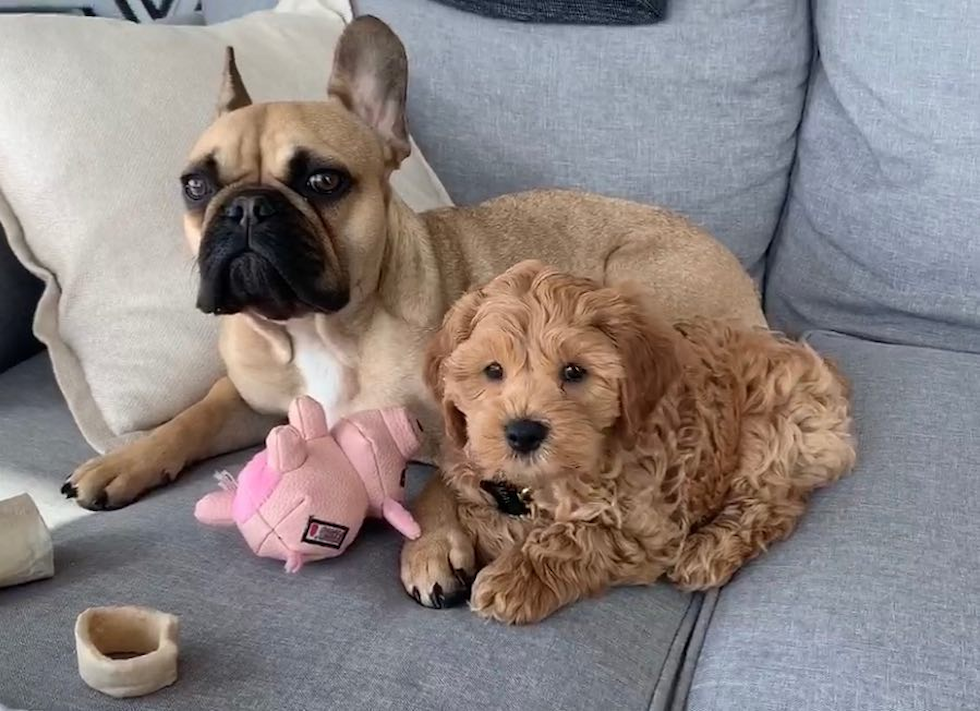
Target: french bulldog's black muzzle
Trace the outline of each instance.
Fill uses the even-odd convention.
[[[198,256],[200,279],[197,307],[206,313],[229,314],[250,310],[271,319],[283,320],[311,312],[336,312],[348,304],[349,290],[339,274],[329,274],[323,245],[306,217],[279,191],[263,187],[249,187],[241,190],[228,197],[218,208],[203,233]]]

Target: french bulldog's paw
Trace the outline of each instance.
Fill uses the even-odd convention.
[[[103,511],[121,508],[135,501],[148,491],[169,482],[173,478],[171,472],[179,468],[167,465],[161,454],[148,439],[131,443],[105,455],[91,459],[77,468],[61,487],[61,493],[70,499],[75,499],[80,506],[93,511]]]
[[[560,603],[554,591],[550,589],[527,561],[515,556],[503,556],[484,568],[477,576],[474,582],[470,600],[470,607],[477,615],[510,624],[526,624],[540,621],[558,609]]]
[[[401,579],[406,591],[421,605],[438,609],[453,606],[465,601],[475,570],[475,553],[473,543],[469,536],[459,527],[448,527],[430,531],[424,531],[418,539],[405,541],[401,555]]]

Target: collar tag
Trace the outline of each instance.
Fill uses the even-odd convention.
[[[530,487],[520,488],[506,481],[492,480],[481,480],[480,487],[494,498],[498,509],[506,515],[517,517],[524,517],[532,514],[532,499]]]

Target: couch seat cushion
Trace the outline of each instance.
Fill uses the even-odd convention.
[[[720,595],[696,671],[689,706],[694,711],[882,711],[980,708],[980,610],[978,606],[980,531],[980,442],[975,436],[980,427],[980,356],[867,342],[836,335],[814,335],[812,345],[835,359],[852,381],[857,422],[859,466],[852,475],[818,494],[794,536],[742,571]]]
[[[0,374],[0,500],[26,492],[32,496],[48,526],[52,528],[90,513],[64,498],[59,491],[62,482],[77,466],[94,454],[78,430],[58,389],[47,353],[43,352]],[[0,703],[3,698],[0,684]]]
[[[172,612],[181,617],[180,676],[175,686],[126,704],[127,709],[269,710],[274,709],[484,709],[666,709],[674,697],[676,679],[689,679],[683,660],[697,646],[695,627],[702,601],[665,586],[618,590],[598,600],[581,603],[532,628],[509,628],[479,620],[465,608],[437,611],[421,608],[402,591],[397,572],[399,539],[381,525],[369,526],[344,557],[306,566],[296,576],[285,573],[280,562],[253,557],[235,530],[202,528],[193,517],[194,501],[217,486],[210,474],[219,468],[237,469],[248,455],[241,453],[199,466],[172,485],[125,509],[72,520],[54,529],[56,574],[52,579],[0,592],[0,707],[65,710],[106,708],[110,700],[85,686],[77,673],[72,632],[75,617],[86,607],[111,604],[141,604]],[[42,357],[0,376],[0,479],[13,474],[53,501],[64,475],[90,454],[56,388],[48,363]],[[417,490],[429,472],[421,469],[410,472],[410,487]],[[62,516],[64,509],[47,507],[44,514]]]

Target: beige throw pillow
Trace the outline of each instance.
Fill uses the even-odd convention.
[[[351,13],[349,2],[338,0],[285,0],[276,9],[209,27],[139,25],[117,20],[38,15],[0,16],[0,221],[17,256],[47,284],[35,318],[36,335],[48,346],[59,385],[84,436],[100,452],[117,445],[124,437],[164,422],[202,396],[223,371],[216,347],[216,319],[195,311],[196,269],[181,230],[182,209],[177,179],[191,145],[212,118],[220,84],[224,46],[234,45],[240,68],[254,101],[324,98],[334,45]],[[450,204],[449,197],[415,146],[411,156],[392,179],[396,190],[412,207],[420,210]]]

